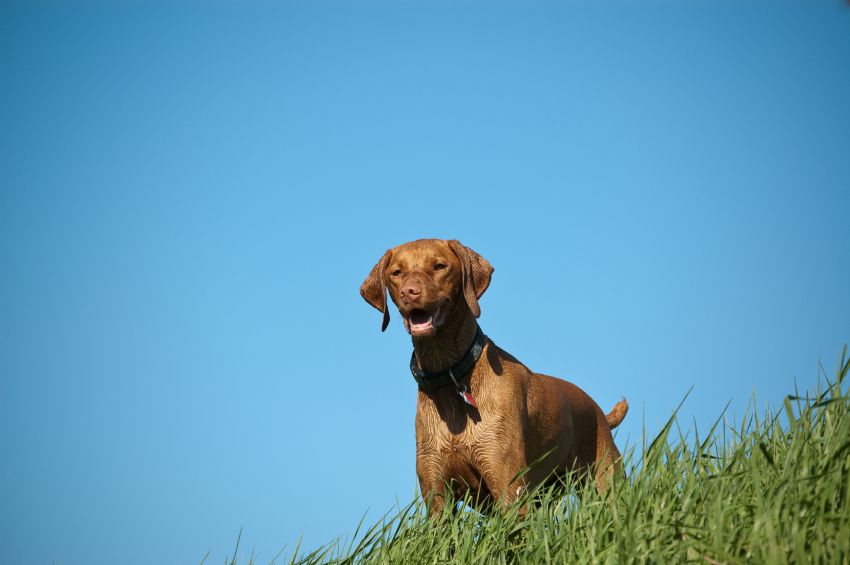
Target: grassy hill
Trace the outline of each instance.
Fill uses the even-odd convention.
[[[582,490],[580,499],[568,485],[531,493],[531,510],[521,518],[518,505],[487,516],[465,510],[435,522],[428,519],[420,500],[397,510],[369,528],[359,528],[351,543],[337,541],[308,553],[296,549],[296,556],[278,562],[303,563],[331,562],[402,563],[685,563],[784,563],[791,562],[850,563],[850,397],[841,391],[850,366],[844,350],[834,381],[828,381],[816,393],[788,395],[778,412],[759,414],[752,408],[740,427],[732,430],[721,417],[706,435],[682,434],[674,416],[655,439],[625,454],[627,477],[604,496],[592,488]]]

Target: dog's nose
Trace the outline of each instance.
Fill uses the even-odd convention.
[[[421,286],[418,282],[412,281],[404,284],[400,292],[401,298],[406,301],[414,301],[420,296],[421,292]]]

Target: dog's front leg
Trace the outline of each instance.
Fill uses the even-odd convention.
[[[449,484],[442,475],[440,466],[436,465],[431,465],[418,461],[417,464],[417,473],[420,486],[420,490],[431,518],[438,519],[442,514],[447,500],[451,498],[452,494]]]
[[[525,454],[525,445],[519,434],[511,434],[507,431],[501,435],[500,441],[487,442],[488,447],[483,454],[483,479],[488,489],[501,506],[506,506],[517,500],[525,491],[527,484],[527,477],[523,472],[527,466]]]
[[[491,473],[485,474],[484,478],[488,488],[493,494],[501,506],[506,506],[515,501],[525,492],[526,486],[526,481],[524,477],[515,478],[516,476],[524,467],[524,463],[518,463],[515,469],[514,468],[508,469],[507,466],[502,467]]]

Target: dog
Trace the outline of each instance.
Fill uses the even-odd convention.
[[[382,331],[386,330],[390,319],[386,293],[397,307],[413,345],[410,370],[419,387],[415,425],[416,447],[416,470],[422,494],[432,515],[440,515],[446,502],[470,494],[474,504],[483,509],[496,503],[505,505],[517,499],[527,488],[571,471],[592,479],[602,491],[614,475],[625,475],[611,430],[621,423],[629,408],[624,399],[606,416],[590,396],[570,382],[534,372],[492,342],[478,327],[479,301],[489,286],[494,269],[485,258],[456,240],[421,239],[389,249],[374,266],[359,290],[364,299],[383,314]]]

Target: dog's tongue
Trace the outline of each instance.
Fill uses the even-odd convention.
[[[410,322],[415,325],[423,324],[428,322],[430,318],[429,314],[423,310],[419,309],[413,309],[410,314]]]

